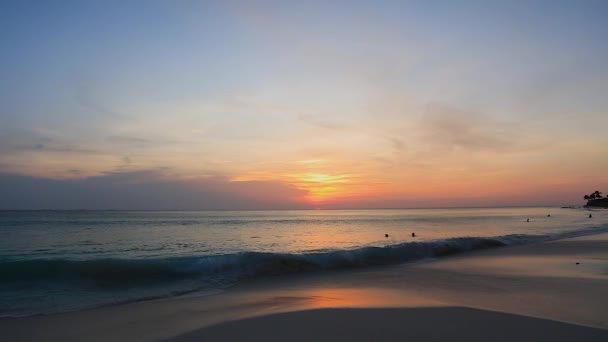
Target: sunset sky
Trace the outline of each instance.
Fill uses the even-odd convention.
[[[595,190],[608,192],[608,1],[94,1],[3,1],[0,9],[0,209],[236,209],[375,208],[583,204],[582,196]]]

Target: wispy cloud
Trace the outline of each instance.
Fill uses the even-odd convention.
[[[59,136],[49,136],[35,130],[21,129],[0,131],[0,155],[5,154],[12,154],[22,152],[55,152],[64,153],[87,154],[93,154],[102,153],[99,149],[88,148]]]
[[[331,130],[343,130],[349,127],[348,125],[330,120],[313,115],[307,114],[302,114],[298,116],[299,120],[309,125],[320,128]]]
[[[124,113],[112,108],[104,101],[97,98],[92,86],[92,80],[83,81],[77,83],[74,95],[74,100],[84,109],[91,112],[94,117],[101,117],[114,120],[119,119],[123,120],[129,116]]]
[[[111,135],[107,137],[106,136],[106,141],[112,143],[128,145],[132,146],[133,145],[147,145],[151,143],[151,140],[139,137],[120,135]]]
[[[429,105],[425,114],[421,120],[419,126],[422,139],[428,144],[442,148],[453,149],[461,149],[473,151],[482,151],[507,152],[516,150],[524,145],[529,148],[528,132],[525,127],[515,123],[499,120],[477,112],[465,111],[438,105]]]
[[[407,147],[403,140],[398,138],[392,137],[386,137],[387,141],[391,144],[392,148],[397,152],[401,152],[405,150],[406,150]]]

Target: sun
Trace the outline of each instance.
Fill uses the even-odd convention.
[[[295,186],[308,192],[307,200],[312,203],[321,203],[328,202],[334,199],[348,195],[350,187],[354,181],[354,175],[346,174],[312,173],[297,173],[288,175],[290,179],[290,183],[294,184]]]
[[[363,173],[347,172],[341,167],[323,159],[306,159],[294,161],[287,167],[270,171],[260,171],[248,172],[231,179],[235,181],[278,181],[302,191],[296,200],[300,202],[309,204],[312,208],[323,208],[328,204],[372,195],[379,190],[380,184],[370,176]]]

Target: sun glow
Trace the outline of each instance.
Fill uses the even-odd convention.
[[[311,173],[296,173],[294,174],[289,174],[288,177],[291,183],[297,187],[308,191],[307,200],[314,203],[320,203],[330,201],[336,198],[348,195],[350,186],[356,182],[357,175],[347,174]]]
[[[311,204],[317,208],[322,208],[324,204],[332,202],[361,196],[377,190],[369,176],[361,173],[339,171],[348,167],[348,165],[341,165],[339,161],[330,162],[325,159],[308,158],[308,159],[293,160],[283,165],[277,165],[274,170],[265,172],[251,171],[233,178],[232,181],[252,181],[277,180],[306,192],[299,200]]]

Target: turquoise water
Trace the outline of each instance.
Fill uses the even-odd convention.
[[[608,230],[608,211],[596,210],[548,208],[498,208],[490,209],[362,210],[326,211],[249,211],[181,212],[75,211],[0,211],[0,316],[18,316],[65,311],[116,303],[175,295],[203,289],[221,289],[251,277],[277,275],[350,267],[361,267],[402,262],[454,253],[472,249],[533,242],[594,233]]]

